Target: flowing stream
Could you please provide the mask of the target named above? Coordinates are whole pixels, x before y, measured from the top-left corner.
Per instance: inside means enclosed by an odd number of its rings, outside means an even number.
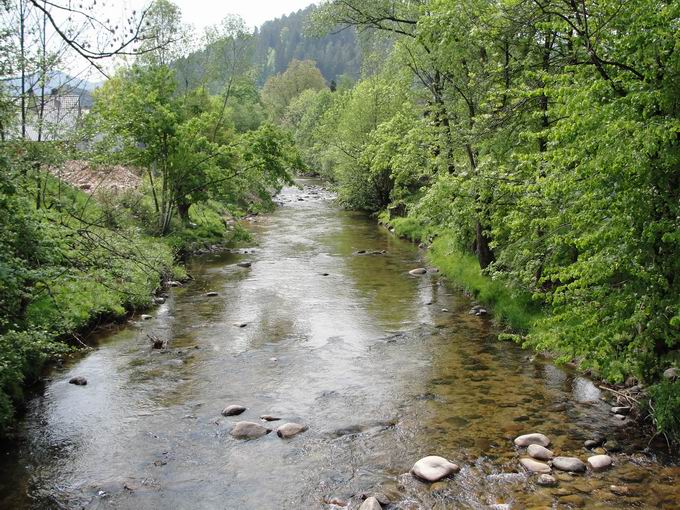
[[[381,493],[386,508],[413,509],[556,508],[680,508],[680,466],[661,449],[650,449],[634,424],[614,417],[596,384],[498,338],[489,319],[467,314],[473,302],[435,274],[413,277],[408,270],[425,264],[417,247],[395,238],[364,215],[341,211],[315,181],[302,180],[303,189],[287,188],[278,196],[283,206],[252,224],[256,247],[233,253],[197,256],[188,267],[195,281],[170,291],[168,300],[145,321],[137,319],[96,339],[96,349],[52,373],[41,394],[31,399],[16,442],[0,451],[0,507],[8,509],[90,508],[141,509],[331,509],[344,502],[357,509],[363,495]],[[513,437],[535,431],[550,436],[554,452],[588,458],[583,441],[601,435],[620,446],[610,471],[577,475],[558,473],[559,487],[539,487],[520,467]],[[239,420],[258,421],[262,414],[279,415],[284,421],[266,424],[273,428],[286,421],[303,422],[310,430],[284,441],[272,433],[248,442],[230,437],[231,425]],[[415,461],[426,455],[441,455],[463,466],[461,473],[432,485],[416,481],[408,472]],[[220,412],[228,404],[241,404],[248,409],[238,417],[223,417]],[[170,341],[167,350],[152,350],[147,333]],[[67,383],[74,375],[88,378],[86,387]],[[237,266],[242,261],[252,262],[250,269]]]

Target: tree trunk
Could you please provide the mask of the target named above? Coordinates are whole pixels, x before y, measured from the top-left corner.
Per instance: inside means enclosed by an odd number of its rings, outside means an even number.
[[[479,220],[476,221],[476,253],[481,269],[487,268],[495,259],[493,252],[489,245],[490,239],[485,235],[483,226]]]

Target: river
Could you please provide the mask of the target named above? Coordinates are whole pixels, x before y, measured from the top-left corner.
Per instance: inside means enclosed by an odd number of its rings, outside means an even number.
[[[194,281],[170,291],[168,300],[145,321],[135,317],[128,325],[97,337],[95,349],[52,373],[42,392],[29,401],[17,442],[1,451],[0,508],[13,509],[85,508],[90,509],[330,509],[343,500],[358,509],[363,494],[381,493],[392,509],[479,509],[506,504],[496,508],[680,508],[680,467],[661,450],[650,449],[634,424],[614,417],[596,384],[498,338],[490,319],[467,314],[473,302],[434,274],[414,277],[407,270],[423,265],[423,253],[411,244],[398,239],[361,214],[340,211],[314,181],[304,180],[305,189],[287,188],[278,197],[283,206],[252,224],[255,248],[194,258],[188,266]],[[504,474],[522,472],[512,440],[516,435],[536,431],[550,436],[554,452],[588,458],[583,441],[601,435],[621,446],[609,471],[580,475],[558,474],[558,488],[538,487],[533,477]],[[228,433],[236,420],[258,421],[261,414],[272,414],[310,427],[294,439],[282,440],[274,432],[252,441],[234,440]],[[425,455],[442,455],[463,467],[451,478],[430,486],[407,474],[414,462]],[[221,416],[223,407],[239,403],[248,409],[238,417]],[[170,341],[167,350],[152,350],[147,333]],[[67,383],[74,375],[88,378],[86,387]],[[235,265],[244,261],[252,262],[250,269]]]

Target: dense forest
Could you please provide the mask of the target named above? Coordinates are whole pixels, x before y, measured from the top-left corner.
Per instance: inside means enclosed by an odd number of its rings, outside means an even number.
[[[456,0],[335,0],[266,24],[253,34],[234,16],[209,30],[197,49],[188,45],[178,9],[167,0],[156,0],[133,30],[137,50],[95,94],[93,109],[77,131],[61,143],[34,143],[19,135],[3,137],[0,185],[0,425],[9,424],[25,383],[37,375],[42,360],[54,359],[81,342],[79,334],[100,320],[150,305],[163,280],[182,278],[178,258],[193,249],[248,235],[225,220],[272,207],[271,197],[296,171],[317,172],[337,189],[342,207],[369,212],[396,233],[428,247],[428,257],[449,279],[476,294],[508,328],[506,337],[575,365],[612,384],[644,386],[650,419],[661,433],[680,439],[680,384],[676,371],[680,358],[680,94],[679,3],[670,1]],[[34,30],[3,31],[3,76],[16,76],[57,67],[73,44],[52,52],[38,43],[46,14],[41,2],[18,0],[4,5],[16,29],[35,17]],[[56,179],[50,169],[79,158],[98,165],[124,164],[138,168],[142,184],[132,191],[95,198]],[[3,132],[21,133],[21,124],[41,116],[27,107],[24,93],[18,98],[5,94],[0,103]],[[99,66],[94,50],[76,43],[77,52]],[[356,33],[367,41],[360,55]]]

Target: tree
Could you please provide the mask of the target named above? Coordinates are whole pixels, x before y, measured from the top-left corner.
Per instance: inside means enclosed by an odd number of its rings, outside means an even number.
[[[286,109],[293,99],[294,99],[306,90],[321,90],[326,88],[325,82],[320,72],[313,61],[305,60],[306,61],[293,60],[284,73],[272,77],[266,82],[262,91],[262,100],[269,109],[273,118],[278,120],[282,119]]]

